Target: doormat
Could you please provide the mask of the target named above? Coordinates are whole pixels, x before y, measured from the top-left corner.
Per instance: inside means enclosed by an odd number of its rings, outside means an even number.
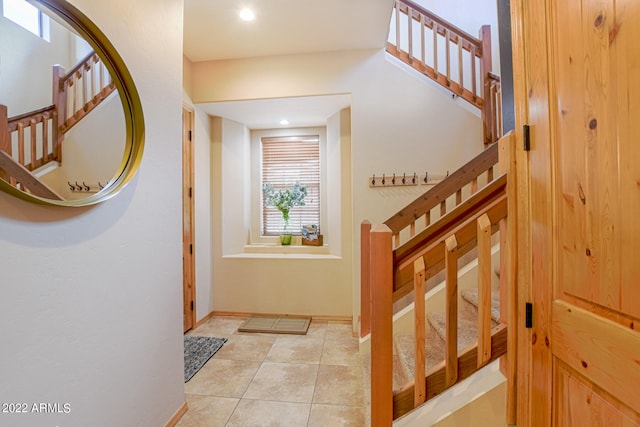
[[[308,329],[311,321],[311,317],[297,316],[261,316],[255,315],[244,322],[238,329],[239,332],[275,333],[276,334],[293,334],[306,335]]]
[[[204,365],[223,345],[228,340],[225,338],[219,338],[199,336],[184,336],[184,383],[188,382]]]

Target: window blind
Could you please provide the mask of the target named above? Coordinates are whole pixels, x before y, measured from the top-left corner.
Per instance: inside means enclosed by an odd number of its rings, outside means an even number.
[[[305,136],[281,137],[265,137],[261,139],[262,173],[261,189],[264,184],[270,183],[276,190],[288,188],[296,181],[307,188],[307,195],[304,200],[306,206],[296,206],[291,209],[288,227],[288,231],[297,235],[301,234],[302,225],[320,225],[320,144],[318,135],[307,135]],[[262,196],[262,235],[269,236],[282,234],[283,230],[282,214],[273,206],[266,206],[264,193]]]

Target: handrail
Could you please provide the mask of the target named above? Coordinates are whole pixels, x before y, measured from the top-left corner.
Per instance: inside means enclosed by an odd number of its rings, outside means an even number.
[[[507,322],[513,322],[513,310],[501,309],[501,318],[497,327],[492,327],[491,312],[491,255],[492,233],[500,232],[499,244],[501,252],[500,277],[511,275],[509,262],[514,258],[512,236],[507,236],[508,212],[507,188],[513,161],[512,149],[515,139],[514,134],[510,133],[500,140],[495,154],[480,154],[491,160],[499,151],[505,160],[500,163],[501,174],[467,199],[403,245],[392,250],[393,225],[398,231],[406,221],[407,213],[421,212],[424,206],[436,207],[431,196],[418,200],[403,210],[404,214],[372,228],[366,222],[361,230],[365,233],[362,249],[363,259],[368,256],[370,273],[367,277],[370,296],[362,301],[363,311],[371,305],[371,326],[372,359],[371,366],[372,388],[372,425],[389,425],[388,412],[393,412],[392,420],[404,414],[470,375],[488,363],[506,354],[507,350]],[[378,390],[392,378],[393,363],[389,354],[392,344],[391,305],[410,290],[414,290],[416,343],[414,359],[421,367],[416,366],[414,379],[393,394],[392,400],[388,398],[388,390]],[[420,324],[424,319],[425,280],[440,272],[445,272],[446,284],[445,317],[446,321],[445,360],[438,366],[427,371],[423,368],[425,331]],[[475,247],[478,254],[478,342],[459,353],[457,346],[458,257]],[[501,289],[501,305],[508,306],[513,297],[506,298],[507,292]],[[459,180],[470,175],[469,171],[451,176],[445,180]],[[455,185],[448,183],[444,194],[456,194]],[[508,390],[513,390],[515,378],[508,378]],[[509,406],[514,400],[511,391],[508,397]],[[501,280],[501,286],[507,287],[509,283]],[[512,356],[508,363],[515,363]],[[509,372],[515,372],[512,364]]]
[[[417,221],[424,216],[425,228],[432,223],[432,212],[434,208],[440,207],[440,217],[444,216],[451,205],[457,206],[467,198],[475,194],[482,185],[493,180],[493,168],[498,162],[498,145],[494,144],[482,152],[435,186],[384,222],[392,231],[396,247],[400,247],[401,239],[401,233],[408,234],[408,238],[414,237],[416,233]],[[448,199],[455,195],[456,199],[447,203]],[[486,177],[481,176],[486,173]]]
[[[395,31],[390,31],[389,38],[386,44],[386,51],[433,80],[482,111],[483,127],[483,138],[485,146],[497,141],[502,134],[501,118],[496,115],[501,113],[501,100],[499,96],[499,77],[492,73],[491,33],[489,25],[481,26],[479,38],[474,37],[442,18],[410,0],[395,0],[394,5],[394,17],[391,24],[395,26]]]

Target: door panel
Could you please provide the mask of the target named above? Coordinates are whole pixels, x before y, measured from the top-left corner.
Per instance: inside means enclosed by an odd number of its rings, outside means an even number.
[[[640,85],[629,82],[629,75],[637,74],[640,66],[639,34],[640,9],[628,0],[564,0],[553,2],[550,12],[553,82],[550,87],[557,104],[551,127],[556,129],[551,152],[555,152],[556,223],[556,279],[553,299],[551,340],[555,374],[554,419],[561,426],[634,425],[640,418],[640,402],[636,388],[640,381],[640,332],[633,330],[633,316],[640,314],[640,300],[624,301],[623,296],[637,297],[640,262],[631,260],[630,253],[639,254],[640,229],[631,218],[640,216],[640,168],[631,164],[640,160],[637,140],[640,130],[629,113],[630,101],[640,99]],[[564,367],[571,367],[571,375]]]
[[[520,71],[526,78],[526,89],[516,99],[527,108],[520,108],[519,124],[531,126],[531,151],[521,155],[518,175],[523,191],[518,193],[518,205],[530,206],[527,215],[518,216],[519,230],[528,230],[531,246],[518,245],[518,255],[531,260],[531,266],[519,262],[519,283],[529,294],[534,308],[533,329],[521,329],[532,338],[520,348],[519,371],[529,379],[526,389],[519,389],[518,425],[547,426],[640,426],[640,330],[640,127],[640,0],[549,0],[538,2],[511,0],[516,15],[514,32],[525,39]]]

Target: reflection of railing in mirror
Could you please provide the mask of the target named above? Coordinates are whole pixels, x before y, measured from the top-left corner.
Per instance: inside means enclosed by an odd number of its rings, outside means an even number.
[[[63,200],[60,196],[31,172],[53,161],[62,162],[62,146],[64,134],[116,90],[109,73],[97,54],[91,52],[67,73],[59,65],[53,66],[53,105],[11,118],[7,118],[7,107],[0,104],[0,177],[15,187],[42,197]]]

